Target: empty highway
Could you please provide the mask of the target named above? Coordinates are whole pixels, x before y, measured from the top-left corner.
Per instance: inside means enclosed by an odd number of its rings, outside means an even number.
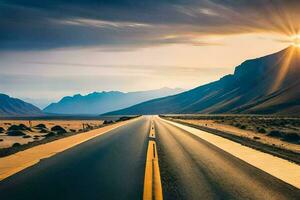
[[[143,192],[147,149],[151,120],[154,120],[159,165],[162,184],[163,198],[172,200],[177,199],[205,200],[214,199],[276,199],[280,200],[291,199],[300,199],[300,190],[258,169],[215,146],[156,117],[142,117],[137,120],[115,129],[97,137],[42,161],[35,165],[7,178],[0,182],[0,199],[14,200],[41,199],[99,199],[134,200],[143,198]]]

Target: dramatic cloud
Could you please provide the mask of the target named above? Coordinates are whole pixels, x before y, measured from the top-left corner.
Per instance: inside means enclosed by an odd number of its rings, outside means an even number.
[[[299,32],[300,20],[300,2],[296,0],[238,0],[175,0],[171,1],[167,0],[156,1],[148,0],[75,0],[71,1],[65,0],[0,0],[0,50],[27,50],[78,47],[94,47],[112,50],[119,50],[167,44],[173,44],[216,45],[210,38],[215,35],[234,34],[264,32],[269,32],[287,35],[294,35]]]

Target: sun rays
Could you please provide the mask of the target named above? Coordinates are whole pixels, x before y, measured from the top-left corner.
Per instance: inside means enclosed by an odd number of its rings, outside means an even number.
[[[300,35],[298,34],[294,36],[293,35],[292,40],[293,46],[300,48]]]
[[[271,89],[271,92],[277,91],[282,85],[286,77],[290,70],[291,70],[292,66],[296,64],[295,62],[299,63],[300,62],[296,62],[300,60],[300,41],[298,37],[297,40],[293,41],[293,45],[289,48],[287,50],[280,59],[278,63],[278,65],[279,69],[277,73],[277,77],[274,81],[274,83]]]

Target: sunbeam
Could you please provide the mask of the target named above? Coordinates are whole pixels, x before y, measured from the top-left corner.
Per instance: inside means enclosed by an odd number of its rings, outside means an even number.
[[[297,39],[290,48],[289,47],[286,53],[285,53],[283,57],[279,63],[279,68],[277,76],[272,87],[271,92],[273,92],[281,88],[283,81],[284,83],[285,78],[291,69],[294,64],[295,66],[295,63],[294,62],[300,59],[300,55],[299,40]]]
[[[292,42],[294,46],[300,48],[300,35],[296,35],[292,38]]]

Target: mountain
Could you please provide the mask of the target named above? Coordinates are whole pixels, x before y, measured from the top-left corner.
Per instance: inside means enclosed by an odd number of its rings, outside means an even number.
[[[72,96],[68,96],[63,98],[57,103],[53,103],[48,106],[43,111],[47,113],[66,114],[100,114],[111,111],[124,108],[152,99],[160,97],[167,96],[179,93],[183,91],[182,89],[161,88],[161,89],[146,91],[135,92],[131,92],[125,93],[117,91],[103,92],[96,92],[83,96],[79,94]]]
[[[225,76],[219,80],[196,88],[179,94],[163,98],[156,99],[135,105],[131,107],[106,114],[164,114],[171,113],[175,114],[198,113],[238,113],[261,114],[300,114],[300,49],[296,47],[290,47],[274,54],[259,58],[245,61],[235,69],[234,74]]]
[[[38,108],[31,104],[25,102],[19,99],[10,97],[8,95],[0,93],[0,117],[20,116],[36,116],[43,115],[43,112]]]

